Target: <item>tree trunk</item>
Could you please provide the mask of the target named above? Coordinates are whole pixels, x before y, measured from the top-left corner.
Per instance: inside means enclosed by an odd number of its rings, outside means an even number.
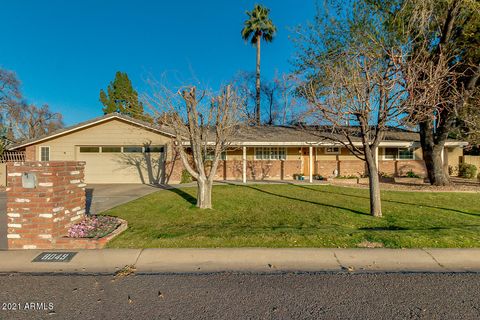
[[[382,215],[380,189],[378,170],[375,159],[372,153],[374,152],[372,148],[372,152],[366,152],[366,159],[369,176],[370,205],[370,214],[375,217],[382,217]]]
[[[211,183],[204,179],[198,179],[197,182],[197,201],[196,205],[198,208],[205,209],[211,209],[212,207],[212,183]]]
[[[450,179],[447,172],[446,172],[442,157],[442,150],[443,150],[445,141],[435,141],[432,125],[429,121],[419,123],[420,129],[420,137],[423,157],[426,167],[429,180],[432,185],[441,186],[450,185]]]
[[[432,185],[439,186],[444,186],[450,184],[450,180],[448,176],[444,167],[442,156],[442,151],[443,147],[436,145],[427,145],[424,149],[422,146],[423,152],[423,156],[427,170],[429,180]]]
[[[256,57],[256,121],[257,125],[260,125],[261,121],[261,116],[260,111],[261,113],[260,106],[260,98],[261,94],[260,87],[260,51],[261,37],[259,34],[257,37],[256,50],[257,48]]]

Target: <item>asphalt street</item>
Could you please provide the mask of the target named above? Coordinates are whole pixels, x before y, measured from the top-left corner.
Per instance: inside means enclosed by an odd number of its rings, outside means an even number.
[[[35,275],[13,274],[0,276],[0,308],[0,319],[480,319],[480,274],[466,273],[334,273],[235,274],[231,273],[203,274],[109,275]],[[14,308],[22,310],[4,310]]]

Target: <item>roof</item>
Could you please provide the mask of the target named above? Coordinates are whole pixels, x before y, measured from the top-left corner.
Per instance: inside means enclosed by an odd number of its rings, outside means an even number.
[[[237,145],[294,145],[331,144],[335,141],[339,141],[344,140],[342,135],[333,131],[331,127],[323,126],[309,126],[305,127],[293,126],[280,126],[267,125],[263,126],[250,126],[240,128],[232,144]],[[66,127],[41,137],[24,141],[10,147],[9,149],[13,150],[21,148],[73,132],[84,128],[115,119],[127,122],[171,137],[175,136],[174,131],[166,126],[162,126],[133,118],[129,116],[116,113],[112,113],[83,122],[72,126]],[[399,128],[389,127],[382,142],[383,145],[410,145],[413,143],[418,143],[420,139],[420,133]],[[353,134],[352,141],[355,143],[361,143],[361,138],[357,135]],[[466,143],[454,140],[449,140],[450,144],[466,145]],[[353,128],[354,132],[358,132],[358,129]]]
[[[236,141],[241,142],[251,142],[255,141],[260,142],[317,142],[336,140],[344,140],[343,135],[332,131],[331,127],[321,127],[311,126],[307,127],[289,126],[250,126],[252,127],[241,128],[236,137]],[[420,138],[419,133],[411,131],[394,128],[389,128],[385,134],[385,141],[411,141],[418,142]],[[360,136],[353,135],[352,141],[357,142],[361,142]]]
[[[148,122],[133,118],[129,116],[117,113],[111,113],[98,117],[73,125],[74,126],[65,127],[45,135],[41,136],[37,138],[25,140],[9,147],[10,150],[13,150],[31,145],[42,141],[49,140],[55,137],[60,136],[95,125],[101,123],[109,121],[113,119],[117,119],[123,121],[146,128],[147,130],[151,130],[169,136],[174,136],[173,130],[166,127],[153,124]]]

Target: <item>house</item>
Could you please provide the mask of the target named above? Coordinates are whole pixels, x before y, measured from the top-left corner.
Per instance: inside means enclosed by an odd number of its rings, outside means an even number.
[[[179,183],[183,165],[176,155],[172,143],[173,132],[168,128],[154,125],[121,114],[108,114],[55,132],[45,136],[20,143],[9,149],[25,152],[25,161],[53,161],[74,160],[86,162],[85,175],[85,183]],[[335,175],[362,175],[366,172],[364,163],[339,144],[334,142],[332,134],[286,126],[259,126],[245,128],[238,133],[228,150],[223,154],[217,173],[218,179],[229,180],[286,180],[293,179],[293,175],[300,173],[305,175],[307,180],[318,174],[327,177]],[[418,133],[397,129],[390,129],[380,144],[378,162],[380,172],[389,175],[402,175],[411,170],[422,176],[427,176],[420,146]],[[454,140],[448,140],[443,154],[445,165],[458,165],[459,159],[463,154],[463,147],[466,143]],[[354,143],[361,145],[360,139],[354,139]]]

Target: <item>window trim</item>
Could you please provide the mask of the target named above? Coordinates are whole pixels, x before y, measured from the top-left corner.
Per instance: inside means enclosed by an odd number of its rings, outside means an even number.
[[[43,162],[47,162],[51,161],[51,150],[50,146],[39,146],[39,160]],[[42,148],[47,148],[48,150],[48,160],[42,160]]]
[[[263,147],[255,147],[254,150],[254,160],[263,161],[285,161],[287,158],[287,149],[286,147],[278,146],[267,146]],[[269,148],[270,159],[265,159],[263,158],[264,150],[265,149]],[[276,154],[278,155],[278,159],[272,159],[271,156],[271,151],[272,149],[276,149]],[[262,149],[262,157],[260,160],[257,156],[257,149]],[[283,154],[284,158],[280,158],[280,149],[281,149],[285,150]]]
[[[382,160],[387,161],[403,161],[416,160],[415,149],[411,148],[401,147],[388,147],[391,148],[396,148],[397,150],[397,154],[396,152],[395,158],[387,158],[386,155],[385,150],[386,152],[387,147],[384,147],[383,149]],[[400,150],[408,150],[411,149],[412,151],[412,158],[408,159],[400,159]]]
[[[324,152],[327,155],[340,155],[341,153],[341,147],[337,146],[332,146],[328,147],[325,147]],[[338,151],[328,151],[328,149],[338,149]]]

